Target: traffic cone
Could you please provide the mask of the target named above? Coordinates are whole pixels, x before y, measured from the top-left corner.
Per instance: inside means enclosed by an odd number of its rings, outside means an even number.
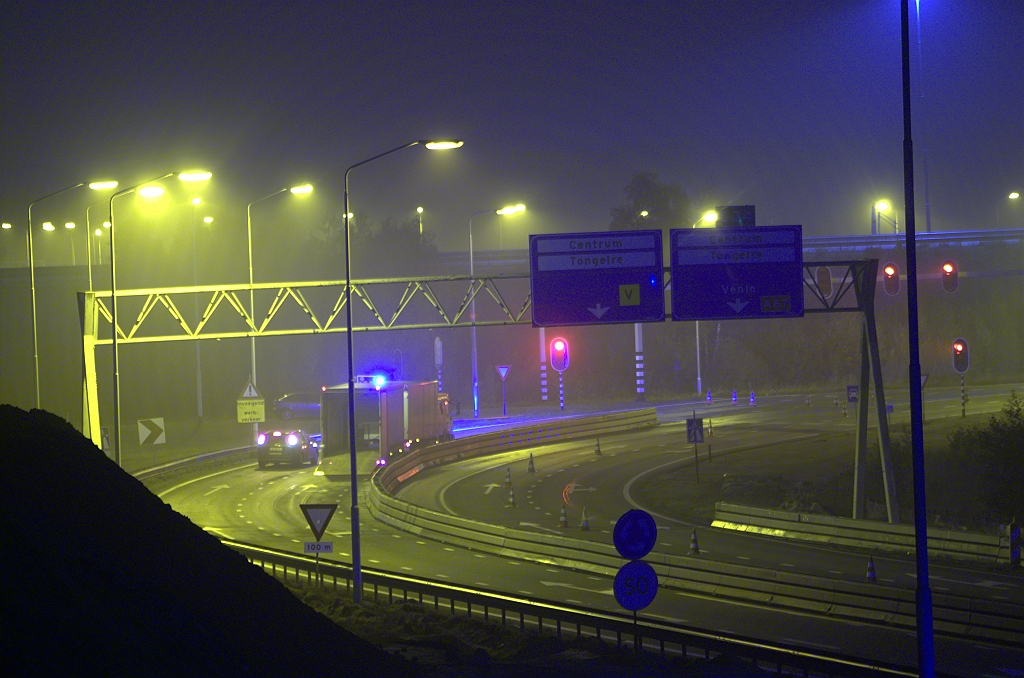
[[[867,583],[876,583],[876,576],[875,569],[872,556],[869,556],[869,560],[867,568],[866,579]]]
[[[811,399],[810,395],[807,395],[805,401],[807,406],[810,407],[811,405]]]
[[[581,526],[580,527],[581,531],[589,531],[589,523],[586,512],[585,506],[582,512]]]
[[[512,484],[510,469],[510,467],[507,468],[505,483],[505,486],[511,488]]]
[[[692,532],[689,551],[690,555],[700,555],[700,553],[697,539],[696,528],[694,528]]]
[[[713,429],[712,420],[708,419],[708,436],[713,438],[714,434]]]
[[[601,451],[599,437],[596,441],[595,449],[594,453],[598,456],[602,456],[602,452]]]
[[[516,507],[516,504],[514,496],[514,492],[513,488],[509,485],[509,493],[507,502],[505,508]]]
[[[568,520],[567,517],[567,513],[564,505],[561,509],[559,521],[559,528],[569,528]]]
[[[528,464],[528,469],[527,469],[529,473],[536,473],[535,468],[534,461],[532,453],[531,452],[529,457]]]
[[[842,416],[844,417],[848,416],[847,411],[847,406],[844,404],[843,403],[842,410]]]

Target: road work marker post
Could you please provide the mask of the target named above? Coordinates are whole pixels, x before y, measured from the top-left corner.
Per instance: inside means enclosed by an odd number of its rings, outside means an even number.
[[[581,531],[589,531],[589,523],[586,511],[586,507],[584,507],[582,512],[581,527]]]
[[[694,460],[696,479],[699,483],[699,470],[698,443],[704,443],[703,423],[703,419],[698,419],[694,409],[693,414],[693,418],[687,420],[687,441],[694,444]]]
[[[533,456],[532,451],[529,456],[528,465],[528,473],[536,473],[535,468]]]
[[[594,453],[598,456],[602,456],[602,455],[599,438],[596,439],[595,449]]]
[[[1009,562],[1012,569],[1019,569],[1021,566],[1021,533],[1020,526],[1017,521],[1015,516],[1013,520],[1007,527],[1007,533],[1009,540]]]
[[[691,555],[700,555],[700,552],[697,539],[696,528],[694,527],[692,531],[689,553]]]
[[[873,561],[873,557],[869,555],[869,559],[867,568],[866,579],[867,582],[872,584],[876,583],[876,576],[875,569]]]

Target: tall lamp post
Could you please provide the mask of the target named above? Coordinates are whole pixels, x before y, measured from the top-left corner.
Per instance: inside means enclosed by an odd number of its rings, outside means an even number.
[[[698,395],[703,393],[702,387],[700,354],[699,321],[695,321],[696,347],[697,388]],[[692,225],[692,228],[702,227],[711,228],[715,228],[719,214],[714,210],[707,210],[702,216],[700,220]]]
[[[422,214],[424,210],[423,206],[419,206],[416,210],[418,216],[419,228],[419,234],[421,238],[423,234]]]
[[[478,368],[475,318],[475,294],[470,303],[471,339],[472,383],[472,393],[474,418],[479,418]],[[525,205],[520,204],[494,209],[482,210],[472,213],[469,220],[469,252],[470,276],[474,276],[473,244],[472,229],[473,217],[483,214],[491,213],[503,216],[517,214],[525,211]],[[499,225],[499,240],[500,238],[500,223]]]
[[[418,140],[401,145],[350,166],[344,174],[344,195],[346,275],[345,303],[346,311],[346,329],[348,364],[348,419],[350,455],[351,490],[351,511],[350,515],[352,536],[353,602],[360,603],[362,599],[362,584],[359,527],[359,512],[357,482],[356,438],[355,417],[355,390],[354,359],[351,293],[351,253],[350,220],[352,215],[349,209],[349,174],[355,168],[401,150],[420,144],[431,150],[442,150],[458,148],[463,145],[463,141],[449,140]]]
[[[250,316],[255,325],[254,302],[254,293],[252,287],[254,282],[253,269],[252,242],[252,229],[251,210],[254,205],[288,191],[296,195],[309,195],[313,190],[313,186],[309,183],[290,187],[286,187],[250,202],[247,206],[247,230],[249,283],[250,287]],[[250,357],[251,379],[254,386],[256,385],[256,369],[255,336],[250,335]],[[255,440],[258,433],[258,424],[254,423],[252,427],[253,440]]]
[[[888,220],[894,229],[894,233],[898,234],[898,223],[896,219],[885,214],[891,209],[890,201],[882,199],[876,202],[872,205],[871,221],[872,235],[881,234],[882,230],[883,220]]]
[[[32,311],[33,342],[35,374],[36,409],[41,408],[39,369],[36,295],[34,273],[34,252],[32,230],[32,207],[36,204],[49,198],[69,192],[86,184],[82,182],[42,197],[30,203],[28,207],[28,245]],[[89,188],[95,190],[103,190],[117,187],[117,181],[101,181],[89,183]]]
[[[996,229],[999,230],[1000,212],[1004,204],[1000,203],[996,210]],[[1007,198],[1014,201],[1019,200],[1021,194],[1017,191],[1014,191],[1008,194]]]
[[[89,289],[93,291],[92,265],[91,242],[91,236],[92,232],[91,223],[91,210],[92,208],[105,203],[105,200],[88,206],[86,212],[87,219],[86,223],[87,225],[86,230],[89,235],[87,239]],[[99,265],[102,265],[102,260],[101,251],[98,244],[97,251],[99,255]],[[98,238],[103,233],[98,228],[95,234]],[[104,221],[104,227],[109,228],[109,221]],[[112,182],[115,184],[111,188],[116,187],[116,182]]]
[[[113,407],[114,451],[116,465],[121,466],[120,406],[119,393],[119,356],[117,339],[118,327],[116,294],[115,221],[113,208],[115,198],[132,193],[149,184],[176,175],[172,172],[122,190],[111,195],[108,208],[110,232],[111,301],[112,346],[113,358]],[[186,182],[206,181],[212,176],[210,172],[200,171],[190,171],[176,174],[180,180]],[[162,188],[154,194],[159,196],[163,192]]]

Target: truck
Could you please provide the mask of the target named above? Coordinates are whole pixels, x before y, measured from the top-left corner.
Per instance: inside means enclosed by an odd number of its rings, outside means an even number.
[[[386,461],[389,456],[420,446],[451,439],[451,418],[448,408],[448,395],[437,391],[437,381],[423,382],[390,381],[378,387],[372,375],[358,375],[355,379],[355,395],[356,451],[377,451],[379,459]],[[348,403],[348,384],[322,388],[320,413],[322,456],[349,454]]]

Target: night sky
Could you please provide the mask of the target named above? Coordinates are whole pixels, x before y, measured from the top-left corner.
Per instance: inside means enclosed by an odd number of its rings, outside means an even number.
[[[170,171],[204,167],[215,174],[201,194],[218,227],[245,230],[245,204],[287,185],[311,180],[317,188],[309,202],[291,208],[287,195],[265,208],[305,234],[341,205],[344,168],[408,141],[436,137],[464,138],[463,149],[441,153],[412,148],[353,171],[350,186],[356,220],[413,219],[418,205],[442,250],[464,249],[469,214],[517,201],[529,206],[526,218],[503,222],[505,246],[525,247],[529,232],[604,230],[632,175],[646,170],[681,186],[693,202],[693,217],[718,204],[756,204],[759,224],[802,224],[806,236],[869,233],[871,202],[888,197],[902,214],[902,118],[899,1],[708,0],[664,2],[405,2],[103,3],[7,2],[3,11],[0,65],[0,218],[23,230],[28,202],[78,182],[111,177],[127,186]],[[1020,0],[921,0],[924,90],[918,65],[915,2],[911,2],[914,134],[918,165],[918,230],[925,231],[923,150],[927,149],[932,230],[991,228],[1024,225],[1024,210],[1005,196],[1024,185],[1024,7]],[[34,208],[33,221],[85,221],[85,206],[102,198],[82,189]],[[10,231],[0,241],[3,266],[24,261],[24,243]],[[481,222],[478,249],[498,248],[495,224]]]

